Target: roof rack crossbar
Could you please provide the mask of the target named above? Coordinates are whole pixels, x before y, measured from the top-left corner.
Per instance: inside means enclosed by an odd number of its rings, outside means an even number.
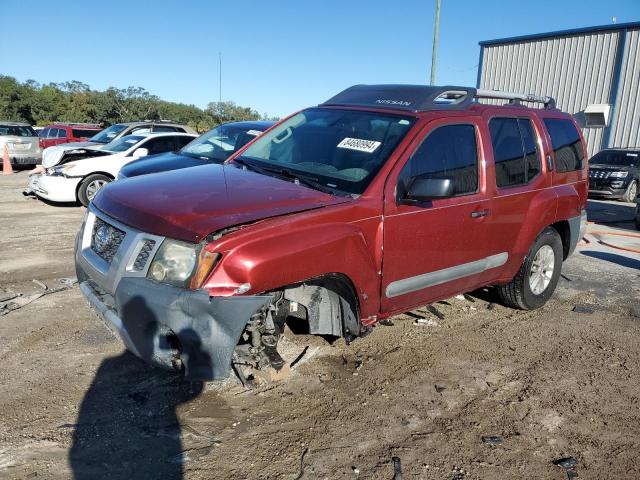
[[[498,91],[494,90],[478,89],[471,87],[448,86],[404,85],[356,85],[344,90],[321,105],[350,106],[363,106],[405,110],[409,111],[450,110],[462,110],[466,108],[476,100],[480,98],[509,100],[509,105],[519,105],[521,101],[544,104],[545,108],[551,109],[555,108],[555,100],[551,97]]]
[[[503,99],[512,101],[514,103],[518,103],[519,101],[523,101],[535,103],[542,103],[546,108],[551,109],[555,108],[555,98],[548,96],[542,96],[531,94],[526,94],[506,92],[495,90],[481,89],[477,89],[475,95],[476,98],[498,99]]]

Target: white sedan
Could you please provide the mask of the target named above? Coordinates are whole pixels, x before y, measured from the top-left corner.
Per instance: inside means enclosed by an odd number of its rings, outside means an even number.
[[[144,156],[179,150],[194,139],[197,135],[171,132],[173,133],[144,133],[125,136],[99,148],[85,147],[66,151],[60,160],[59,164],[51,168],[47,168],[43,174],[31,176],[28,190],[40,198],[54,202],[79,202],[87,206],[101,187],[117,178],[119,170],[125,165]]]

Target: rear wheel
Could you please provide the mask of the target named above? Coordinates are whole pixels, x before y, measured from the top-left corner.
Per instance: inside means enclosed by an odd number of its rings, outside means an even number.
[[[638,184],[634,179],[629,185],[625,193],[622,198],[622,201],[627,202],[634,202],[638,193]]]
[[[89,176],[82,181],[78,189],[78,200],[86,207],[87,207],[99,190],[113,179],[101,174],[95,174]]]
[[[561,270],[563,258],[563,250],[561,238],[556,230],[550,227],[544,230],[536,239],[530,249],[519,271],[510,283],[498,287],[498,293],[501,299],[507,306],[527,310],[535,309],[544,305],[552,295],[557,285]]]

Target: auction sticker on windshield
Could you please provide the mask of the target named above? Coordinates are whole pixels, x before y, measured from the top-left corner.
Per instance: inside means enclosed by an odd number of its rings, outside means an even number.
[[[381,142],[369,140],[359,139],[352,138],[346,137],[336,147],[341,148],[359,151],[369,153],[373,153],[381,144]]]

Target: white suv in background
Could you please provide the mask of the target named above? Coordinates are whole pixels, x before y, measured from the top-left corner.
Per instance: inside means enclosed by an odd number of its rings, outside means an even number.
[[[57,165],[46,169],[44,173],[31,176],[27,192],[53,202],[73,202],[78,201],[85,206],[89,204],[99,189],[116,178],[120,169],[128,163],[145,156],[179,150],[194,139],[198,135],[182,133],[140,133],[119,138],[99,148],[89,147],[70,149],[64,152]]]

